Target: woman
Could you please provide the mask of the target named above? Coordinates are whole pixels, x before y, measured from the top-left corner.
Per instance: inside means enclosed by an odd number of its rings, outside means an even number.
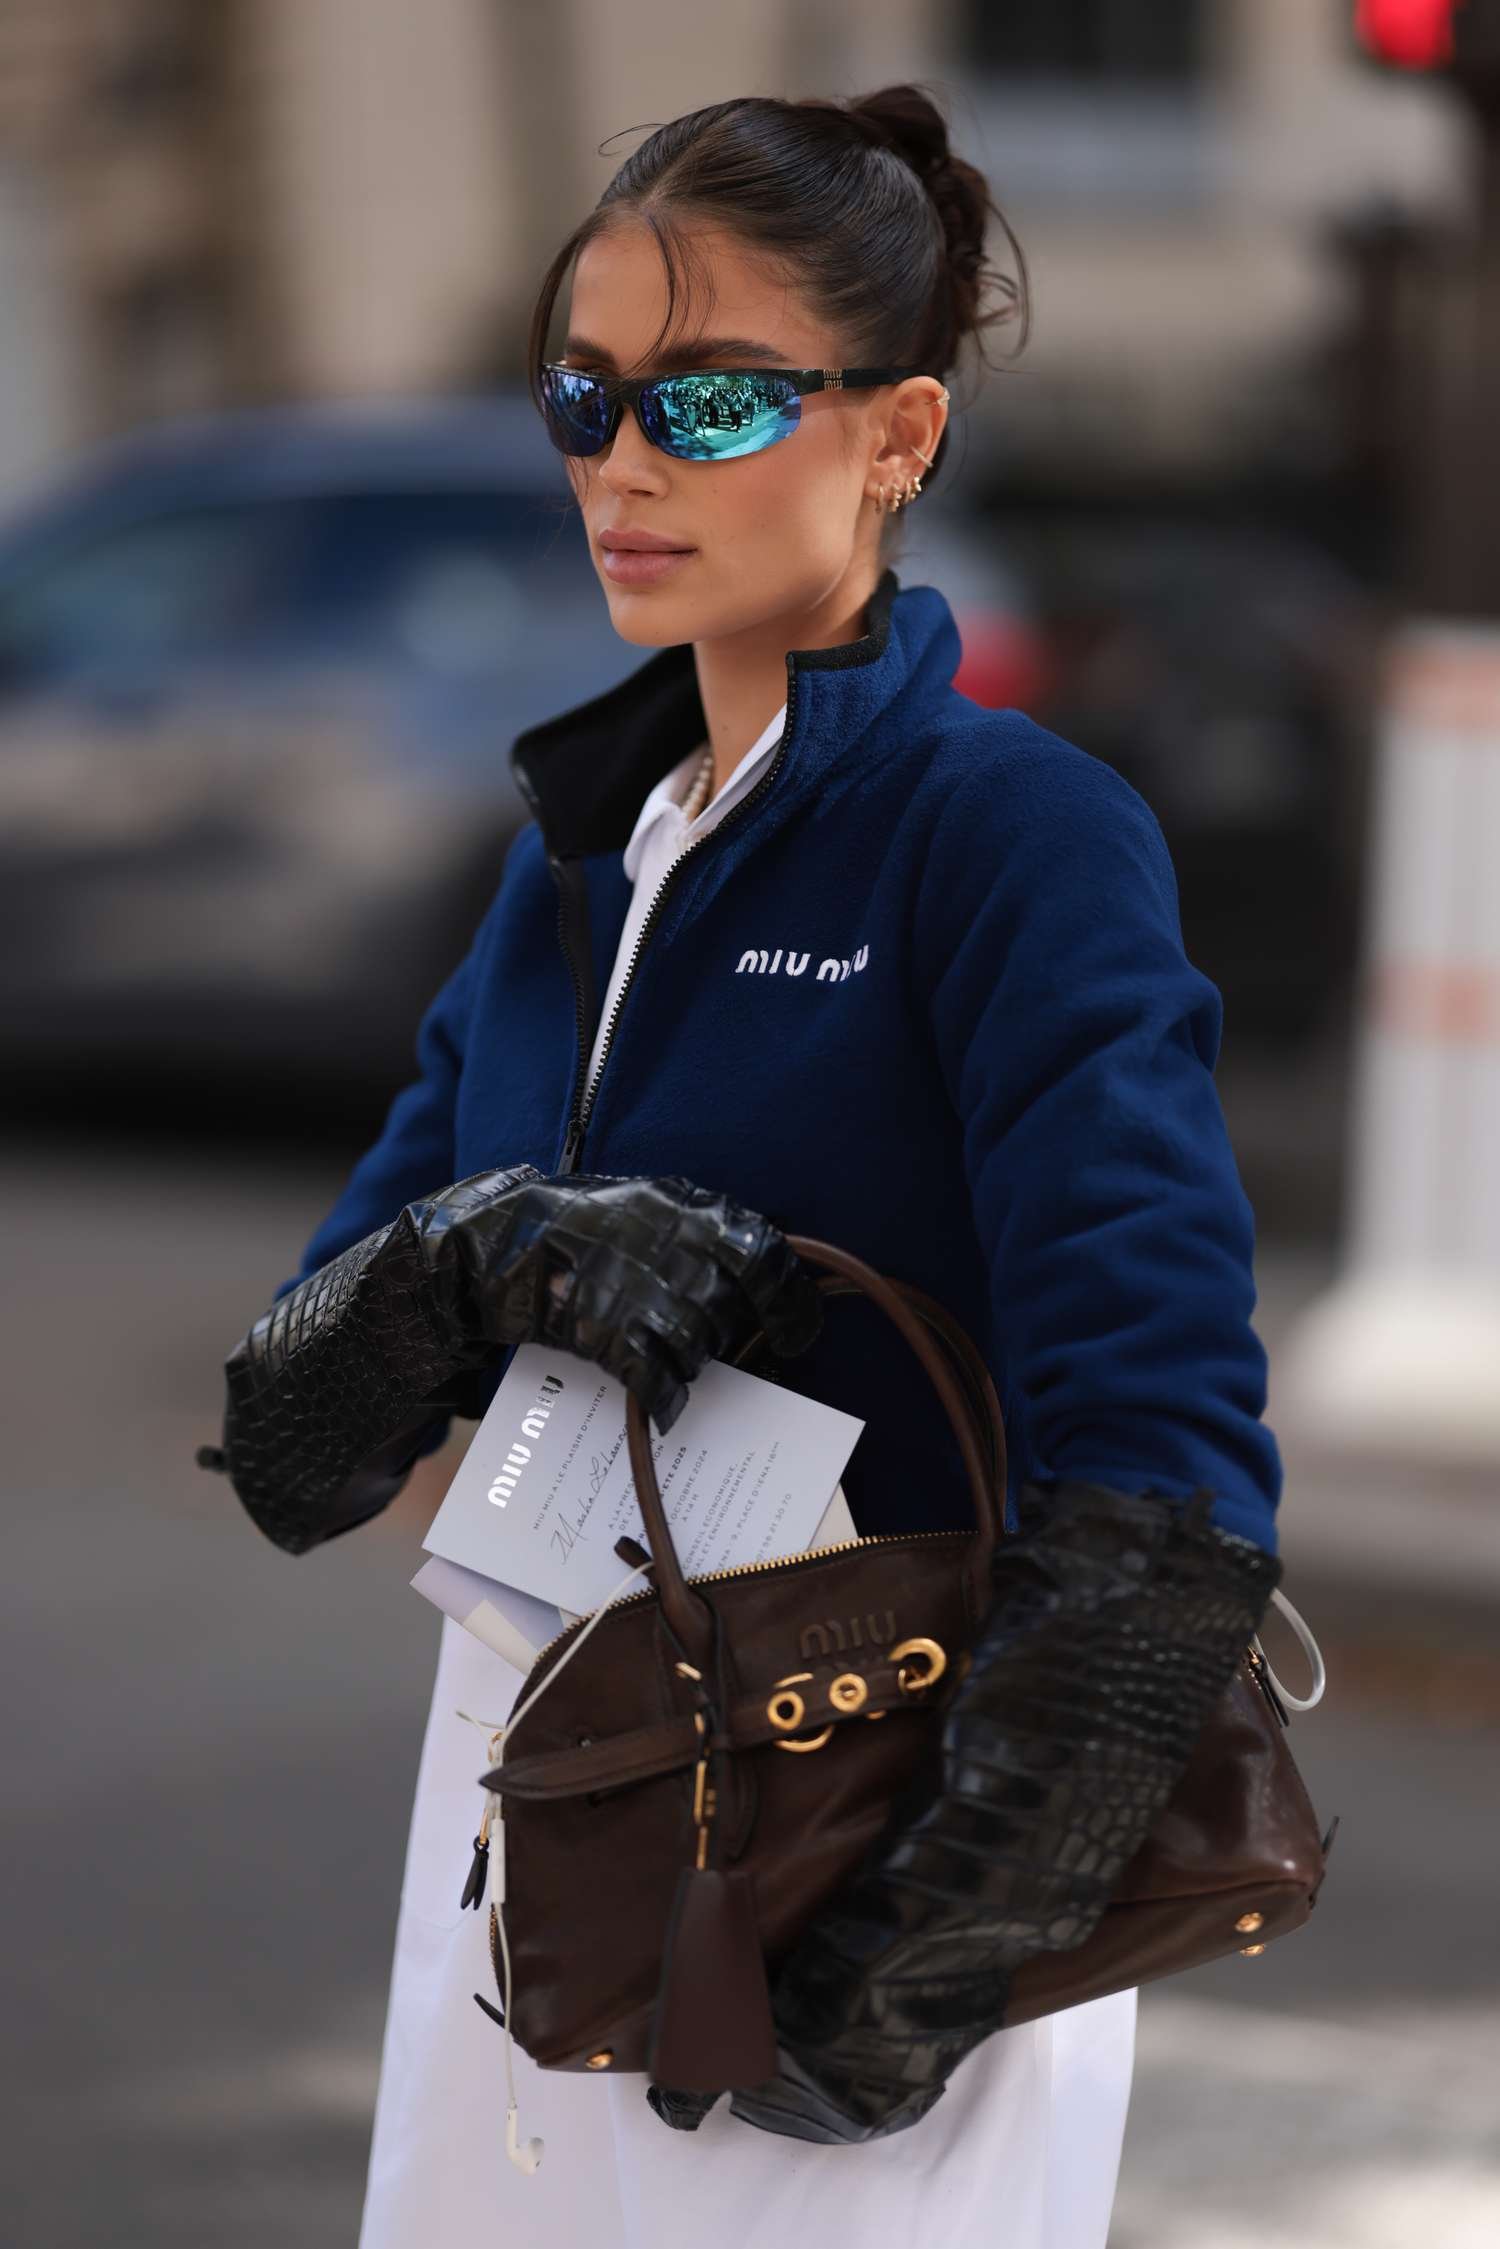
[[[1274,1585],[1279,1466],[1252,1314],[1252,1225],[1214,1089],[1220,996],[1183,954],[1172,868],[1151,811],[1113,770],[1014,711],[984,712],[952,689],[959,639],[940,593],[898,583],[884,534],[947,450],[948,373],[984,324],[986,189],[920,91],[897,87],[847,105],[747,98],[664,125],[629,159],[544,278],[530,350],[539,406],[565,464],[616,631],[653,654],[618,688],[518,738],[512,763],[531,809],[473,945],[420,1026],[419,1069],[275,1302],[229,1359],[224,1466],[266,1535],[297,1553],[377,1513],[459,1412],[481,1414],[519,1340],[549,1340],[606,1366],[668,1429],[697,1370],[763,1325],[796,1385],[865,1420],[844,1486],[862,1533],[964,1523],[966,1481],[913,1357],[860,1299],[823,1308],[783,1229],[832,1240],[943,1298],[985,1347],[1007,1412],[1011,1476],[994,1603],[944,1736],[944,1789],[828,1907],[774,1979],[779,2075],[724,2102],[521,2067],[526,2121],[551,2147],[534,2177],[501,2158],[495,2034],[469,1996],[490,1979],[481,1917],[459,1907],[487,1744],[520,1683],[494,1656],[445,1623],[403,1892],[361,2249],[478,2236],[528,2243],[761,2244],[826,2226],[855,2241],[934,2225],[945,2243],[1103,2249],[1130,2087],[1134,1992],[1001,2028],[1010,1971],[1032,1951],[1080,1942],[1177,1775]],[[547,359],[553,309],[571,274],[566,342]]]

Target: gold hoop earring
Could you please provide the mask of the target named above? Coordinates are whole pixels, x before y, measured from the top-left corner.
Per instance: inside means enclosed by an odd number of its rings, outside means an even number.
[[[921,492],[922,479],[917,479],[883,484],[871,495],[878,514],[897,513]]]

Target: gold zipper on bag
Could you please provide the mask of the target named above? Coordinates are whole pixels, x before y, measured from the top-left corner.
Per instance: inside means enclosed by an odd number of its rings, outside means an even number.
[[[972,1530],[945,1529],[894,1534],[875,1534],[736,1567],[688,1576],[685,1581],[689,1586],[713,1583],[782,1568],[879,1543],[906,1543],[914,1539],[956,1538],[971,1539],[976,1535]],[[598,1613],[597,1609],[581,1614],[537,1651],[532,1669],[563,1640]],[[606,1606],[618,1608],[657,1598],[656,1588],[647,1587],[622,1597]]]

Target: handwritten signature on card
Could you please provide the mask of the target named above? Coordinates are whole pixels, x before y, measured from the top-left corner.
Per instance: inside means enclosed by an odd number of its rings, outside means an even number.
[[[561,1562],[566,1563],[570,1558],[576,1545],[586,1534],[583,1528],[589,1509],[580,1510],[577,1522],[560,1509],[556,1512],[550,1536],[550,1544],[553,1551]]]

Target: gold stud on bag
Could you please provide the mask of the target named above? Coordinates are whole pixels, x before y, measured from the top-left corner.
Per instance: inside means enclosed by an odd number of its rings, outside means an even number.
[[[990,1561],[1004,1529],[1006,1441],[995,1385],[972,1339],[937,1300],[827,1243],[789,1235],[827,1297],[863,1292],[889,1317],[921,1361],[955,1432],[973,1506],[972,1528],[877,1535],[738,1569],[685,1578],[665,1518],[644,1414],[629,1400],[625,1435],[651,1556],[651,1582],[563,1632],[539,1654],[517,1702],[534,1703],[516,1749],[482,1779],[503,1800],[507,1850],[503,1911],[513,1973],[509,2021],[515,2038],[541,2067],[643,2072],[687,2092],[761,2083],[775,2068],[766,1971],[853,1871],[899,1797],[936,1756],[944,1711],[990,1601]],[[1071,1950],[1035,1956],[1014,1977],[1006,2027],[1236,1951],[1257,1952],[1310,1917],[1328,1850],[1284,1737],[1287,1719],[1254,1646],[1249,1647],[1175,1790],[1088,1939]],[[743,1364],[765,1345],[759,1333],[737,1355]],[[831,1620],[862,1620],[857,1636]]]

